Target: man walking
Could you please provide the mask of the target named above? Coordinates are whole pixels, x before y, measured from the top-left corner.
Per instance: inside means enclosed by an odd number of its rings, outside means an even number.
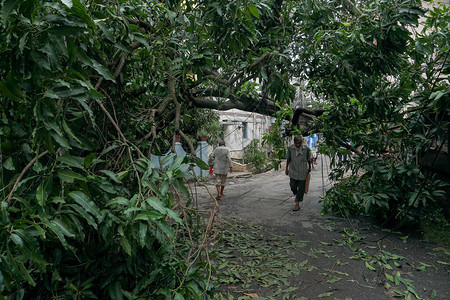
[[[232,163],[229,150],[225,146],[225,141],[221,140],[218,147],[212,153],[209,158],[209,165],[212,166],[213,164],[213,171],[216,177],[217,183],[216,182],[217,195],[216,199],[219,199],[225,196],[224,191],[225,186],[226,186],[228,170],[232,173]]]
[[[290,146],[287,151],[287,157],[286,168],[285,172],[290,178],[290,186],[291,190],[296,197],[295,200],[295,205],[292,211],[298,211],[300,207],[299,208],[299,203],[303,201],[303,198],[305,190],[307,176],[311,171],[312,162],[311,161],[311,149],[307,146],[303,145],[303,141],[302,136],[298,135],[294,137],[294,144]]]

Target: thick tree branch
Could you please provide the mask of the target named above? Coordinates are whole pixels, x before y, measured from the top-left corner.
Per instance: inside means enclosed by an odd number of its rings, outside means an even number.
[[[181,129],[178,129],[177,133],[181,136],[188,146],[192,155],[195,156],[196,156],[196,152],[194,147],[187,136],[186,135]]]
[[[233,108],[242,110],[247,111],[259,113],[265,115],[271,115],[277,111],[278,109],[274,101],[268,98],[252,99],[244,97],[227,97],[232,100],[223,101],[217,100],[211,97],[194,97],[190,99],[196,107],[220,110],[228,110]]]

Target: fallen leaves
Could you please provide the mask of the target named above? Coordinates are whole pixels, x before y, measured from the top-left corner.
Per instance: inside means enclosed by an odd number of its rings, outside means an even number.
[[[436,265],[419,262],[413,264],[404,256],[386,251],[386,246],[382,245],[375,246],[366,244],[367,235],[362,235],[359,230],[343,229],[342,239],[333,239],[333,243],[317,241],[314,245],[310,241],[296,240],[294,234],[276,235],[261,226],[246,224],[234,220],[226,222],[221,242],[214,251],[212,255],[217,273],[212,279],[219,292],[218,300],[245,299],[259,298],[266,299],[305,299],[302,294],[305,290],[309,290],[316,285],[316,298],[335,297],[333,289],[329,290],[331,284],[341,287],[343,278],[354,276],[353,272],[343,272],[350,271],[355,266],[359,264],[367,269],[362,276],[367,284],[373,279],[368,274],[378,274],[373,286],[364,285],[364,287],[377,288],[376,284],[384,283],[387,293],[393,296],[409,299],[421,299],[411,279],[411,271],[425,272],[431,269],[438,269],[438,265],[450,265],[446,258],[435,258]],[[335,247],[347,246],[353,253],[351,257],[339,255]],[[433,251],[448,255],[448,249],[434,248]],[[406,241],[409,236],[403,236],[401,240]],[[324,261],[328,264],[329,268],[324,267]],[[398,250],[393,244],[392,251]],[[430,290],[431,295],[437,292]]]

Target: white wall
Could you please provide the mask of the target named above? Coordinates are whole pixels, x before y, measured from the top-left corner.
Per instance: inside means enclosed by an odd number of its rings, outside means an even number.
[[[267,132],[274,121],[273,117],[263,115],[255,113],[247,112],[235,109],[224,111],[218,111],[220,118],[220,122],[224,129],[225,142],[228,149],[230,149],[232,158],[237,159],[241,159],[243,154],[243,148],[248,145],[254,139],[262,140],[263,135]],[[245,125],[247,128],[247,136],[244,138],[244,131]]]

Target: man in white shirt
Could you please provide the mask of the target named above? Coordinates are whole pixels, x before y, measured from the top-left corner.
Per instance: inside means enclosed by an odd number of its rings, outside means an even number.
[[[219,199],[225,196],[224,191],[225,186],[226,186],[228,170],[232,173],[232,163],[229,150],[227,149],[223,140],[221,140],[218,147],[213,151],[209,158],[209,165],[213,167],[213,172],[216,176],[217,184],[216,182],[217,195],[216,199]]]

